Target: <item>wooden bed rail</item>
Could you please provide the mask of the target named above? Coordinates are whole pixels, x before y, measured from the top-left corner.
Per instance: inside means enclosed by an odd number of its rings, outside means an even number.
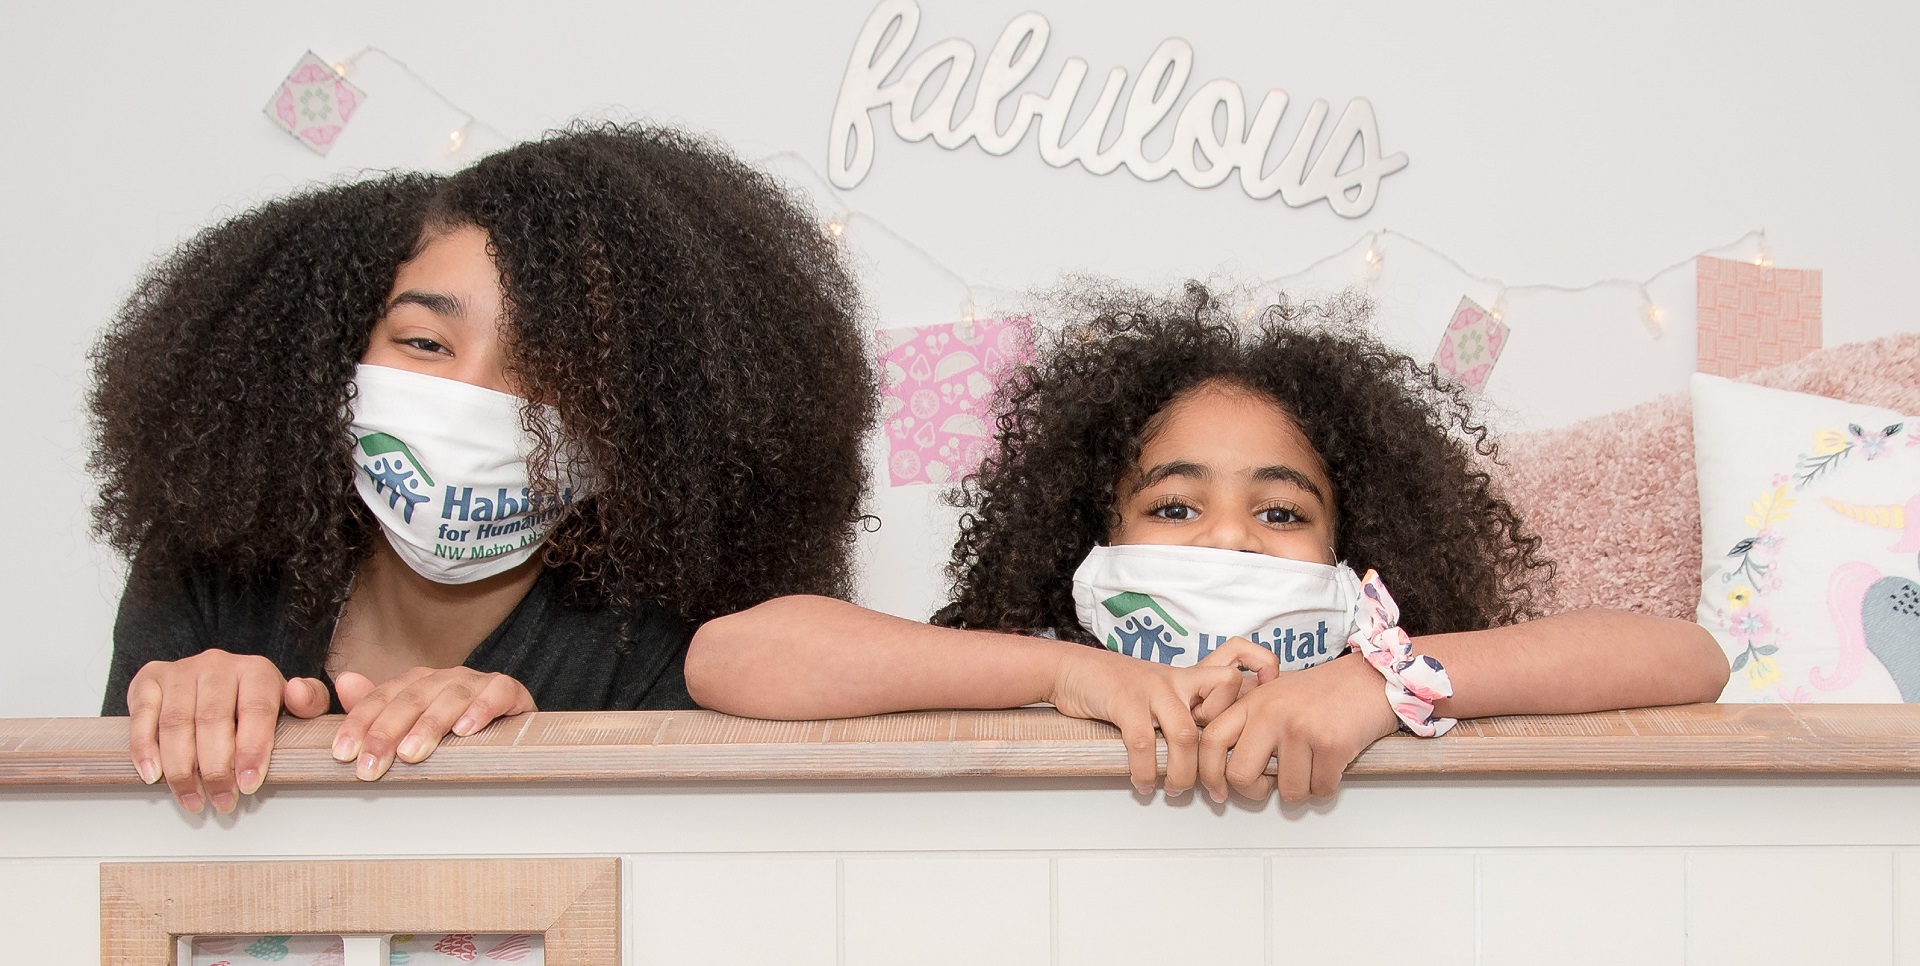
[[[865,779],[968,777],[1125,776],[1125,753],[1114,728],[1041,708],[990,712],[924,712],[830,721],[777,722],[738,718],[710,712],[538,712],[500,721],[469,738],[449,738],[424,764],[397,764],[380,784],[566,781],[604,783],[665,780]],[[1562,716],[1517,716],[1464,721],[1444,739],[1389,736],[1365,751],[1347,772],[1352,776],[1396,777],[1533,774],[1920,775],[1920,705],[1696,705]],[[128,759],[126,721],[120,718],[0,719],[0,787],[131,784],[138,781]],[[350,765],[333,761],[329,749],[338,717],[281,720],[268,778],[276,783],[343,784],[355,782]]]

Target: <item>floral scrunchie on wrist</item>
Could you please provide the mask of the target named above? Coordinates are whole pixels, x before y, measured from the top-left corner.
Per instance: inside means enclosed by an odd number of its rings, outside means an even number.
[[[1359,628],[1349,637],[1348,644],[1386,678],[1385,695],[1404,731],[1423,737],[1438,737],[1457,724],[1456,719],[1435,716],[1434,703],[1453,694],[1451,682],[1441,663],[1427,655],[1414,655],[1410,638],[1397,624],[1400,611],[1375,570],[1368,570],[1362,579],[1360,591],[1355,603],[1353,625]]]

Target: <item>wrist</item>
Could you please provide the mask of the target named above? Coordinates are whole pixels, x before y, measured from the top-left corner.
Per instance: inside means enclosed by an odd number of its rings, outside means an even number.
[[[1140,659],[1118,654],[1101,647],[1054,639],[1034,639],[1034,643],[1043,646],[1036,648],[1037,657],[1045,671],[1035,677],[1045,682],[1045,692],[1033,700],[1046,702],[1058,708],[1075,702],[1072,695],[1085,693],[1084,681],[1091,674],[1099,674],[1099,663],[1116,659],[1134,663]]]
[[[1343,694],[1351,695],[1350,706],[1354,708],[1357,716],[1368,724],[1368,732],[1382,738],[1399,730],[1400,721],[1387,697],[1382,675],[1358,653],[1350,652],[1320,666],[1339,675],[1336,685]]]

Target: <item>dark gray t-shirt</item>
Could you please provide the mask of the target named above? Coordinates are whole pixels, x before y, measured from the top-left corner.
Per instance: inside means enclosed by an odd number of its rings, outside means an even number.
[[[684,663],[693,628],[654,606],[624,619],[610,610],[568,600],[560,578],[551,570],[543,572],[523,600],[465,661],[465,667],[509,675],[525,685],[541,710],[674,710],[695,708],[684,681]],[[268,657],[285,677],[307,676],[332,684],[317,658],[301,658],[280,588],[207,571],[145,573],[137,565],[121,602],[114,633],[115,650],[101,714],[126,715],[126,690],[133,676],[149,661],[181,659],[211,648]]]

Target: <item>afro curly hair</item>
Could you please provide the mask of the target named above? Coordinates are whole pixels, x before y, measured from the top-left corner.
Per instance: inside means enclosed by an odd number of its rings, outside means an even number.
[[[523,393],[559,409],[562,439],[542,439],[529,463],[537,480],[559,446],[594,466],[596,492],[553,528],[545,554],[584,599],[625,611],[650,603],[695,623],[788,593],[848,594],[853,539],[868,478],[862,448],[876,404],[854,282],[820,223],[774,181],[709,140],[664,127],[583,125],[488,156],[449,178],[401,175],[307,192],[263,204],[194,238],[151,270],[93,350],[97,532],[141,567],[212,567],[286,587],[295,627],[320,624],[345,597],[353,572],[375,545],[377,526],[354,492],[346,411],[354,373],[401,264],[440,231],[470,225],[486,231],[503,287],[508,364]]]
[[[1337,554],[1359,569],[1376,568],[1392,589],[1410,634],[1478,630],[1532,617],[1540,581],[1552,569],[1512,508],[1493,492],[1483,464],[1496,456],[1496,445],[1473,416],[1463,391],[1367,334],[1365,301],[1348,295],[1320,303],[1280,302],[1244,325],[1204,286],[1189,282],[1183,299],[1157,298],[1098,282],[1086,282],[1058,296],[1072,317],[1033,363],[1009,372],[997,399],[997,447],[950,497],[965,510],[949,570],[954,600],[932,619],[945,626],[1011,631],[1047,628],[1092,645],[1074,614],[1071,574],[1115,524],[1116,487],[1134,467],[1156,415],[1179,396],[1205,383],[1228,383],[1274,400],[1290,415],[1323,459],[1333,482]]]

